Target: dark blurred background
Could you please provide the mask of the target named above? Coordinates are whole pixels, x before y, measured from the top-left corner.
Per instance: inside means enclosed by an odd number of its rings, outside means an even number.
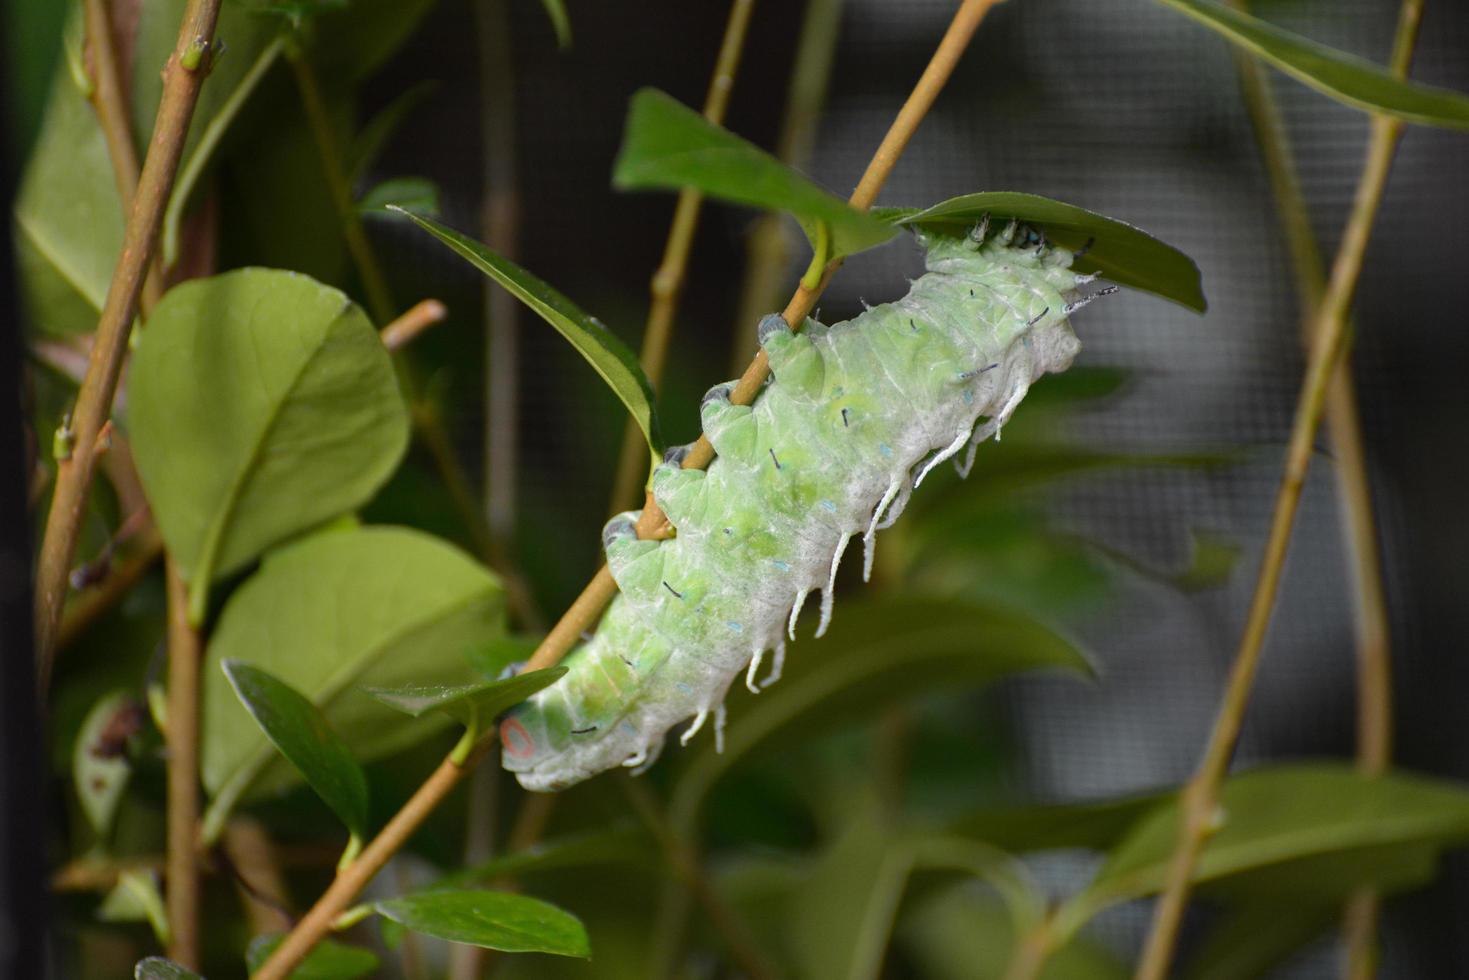
[[[1052,495],[1063,525],[1161,567],[1185,561],[1191,529],[1226,536],[1244,550],[1230,584],[1181,602],[1138,578],[1117,601],[1068,625],[1103,668],[1094,686],[1034,679],[1008,684],[1000,697],[1028,795],[1055,802],[1116,794],[1182,780],[1200,755],[1240,629],[1273,500],[1303,363],[1291,269],[1229,51],[1221,40],[1147,0],[1011,0],[992,14],[881,196],[881,204],[922,205],[973,190],[1027,190],[1133,222],[1189,253],[1201,267],[1211,310],[1202,318],[1156,298],[1130,292],[1090,307],[1078,321],[1085,365],[1122,367],[1131,375],[1124,392],[1080,416],[1076,436],[1097,446],[1148,451],[1246,447],[1246,462],[1223,470],[1133,470]],[[1358,291],[1355,361],[1392,609],[1397,702],[1396,761],[1412,769],[1469,780],[1469,739],[1462,734],[1469,661],[1460,656],[1469,630],[1466,517],[1469,335],[1463,288],[1469,265],[1469,138],[1411,127],[1402,143]],[[521,261],[636,344],[673,197],[613,193],[608,180],[630,94],[649,84],[699,106],[728,9],[722,2],[569,2],[576,43],[559,52],[539,4],[513,4]],[[1323,442],[1312,472],[1238,761],[1353,754],[1353,620],[1329,452]],[[563,609],[593,567],[623,421],[584,364],[558,337],[528,317],[523,322],[519,554],[548,610]],[[440,183],[446,222],[473,231],[481,205],[479,91],[472,19],[466,3],[443,0],[401,54],[368,85],[363,117],[424,77],[438,80],[378,166],[379,176],[422,173]],[[953,12],[951,0],[846,0],[828,99],[807,171],[843,195],[854,183]],[[696,239],[662,406],[675,442],[696,434],[696,397],[753,349],[752,324],[734,322],[753,213],[709,205]],[[480,469],[479,278],[469,267],[407,226],[382,221],[373,228],[395,280],[445,299],[454,313],[415,352],[447,392],[460,453]],[[1361,166],[1366,118],[1272,73],[1323,249],[1334,250]],[[1459,856],[1431,889],[1388,905],[1386,978],[1469,976],[1469,859]],[[803,4],[759,3],[726,125],[767,148],[776,142]],[[1332,45],[1385,62],[1397,8],[1387,0],[1261,0],[1256,13]],[[849,261],[820,304],[828,323],[900,294],[920,268],[919,251],[906,238]],[[1413,74],[1418,80],[1469,91],[1469,7],[1456,0],[1429,0]],[[12,150],[23,145],[40,105],[56,39],[38,26],[21,47],[43,67],[20,64]],[[377,506],[434,526],[434,492],[400,480]],[[1103,917],[1105,937],[1124,950],[1139,939],[1147,910],[1127,907]],[[1289,978],[1335,977],[1334,949],[1325,943],[1295,958]],[[1075,888],[1087,866],[1058,858],[1043,870],[1057,891]],[[223,174],[224,219],[249,174]],[[792,226],[791,283],[808,258]],[[260,145],[260,168],[282,147]]]

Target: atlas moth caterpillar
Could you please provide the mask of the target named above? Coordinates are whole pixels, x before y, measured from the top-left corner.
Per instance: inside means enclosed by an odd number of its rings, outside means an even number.
[[[777,314],[759,324],[759,340],[771,363],[770,381],[749,407],[730,402],[731,383],[714,387],[701,401],[702,428],[718,454],[707,470],[683,469],[677,450],[653,472],[652,493],[677,532],[664,540],[640,540],[634,530],[638,512],[617,515],[602,532],[607,561],[619,590],[593,634],[564,659],[569,672],[507,715],[501,722],[504,764],[529,791],[557,790],[619,765],[643,770],[655,760],[672,725],[694,718],[679,740],[686,745],[712,715],[716,747],[722,744],[725,694],[740,673],[751,692],[776,681],[802,605],[813,590],[822,590],[819,637],[831,620],[836,570],[853,537],[863,538],[865,579],[871,573],[875,533],[898,519],[911,493],[934,467],[951,458],[967,474],[977,445],[1000,431],[1037,377],[1068,368],[1080,347],[1067,316],[1116,286],[1083,296],[1077,290],[1096,277],[1070,272],[1073,255],[1014,222],[992,236],[986,219],[962,239],[920,232],[927,270],[902,298],[830,327],[808,319],[798,334]],[[769,675],[757,686],[758,667],[773,649]]]

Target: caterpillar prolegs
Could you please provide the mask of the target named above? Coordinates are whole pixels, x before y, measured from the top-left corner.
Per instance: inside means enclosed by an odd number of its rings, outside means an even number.
[[[899,517],[911,492],[934,466],[952,458],[966,474],[978,444],[1000,430],[1038,376],[1067,369],[1080,347],[1067,316],[1094,297],[1077,293],[1093,277],[1070,272],[1073,254],[1012,223],[995,235],[983,223],[965,238],[920,235],[928,268],[903,298],[828,327],[809,319],[798,334],[777,315],[761,321],[758,338],[770,361],[770,381],[750,407],[730,403],[730,385],[715,386],[703,399],[700,420],[717,456],[706,471],[680,468],[676,455],[655,469],[651,490],[677,532],[667,540],[638,540],[635,511],[610,520],[603,537],[609,568],[620,589],[594,634],[564,659],[569,673],[506,716],[501,725],[504,764],[529,790],[557,790],[613,767],[651,765],[672,726],[693,716],[680,741],[687,743],[712,714],[715,740],[722,741],[723,701],[732,681],[743,672],[752,692],[765,653],[775,651],[765,685],[779,678],[786,641],[809,592],[822,590],[819,637],[831,618],[836,570],[852,538],[862,537],[865,576],[870,573],[876,532]]]

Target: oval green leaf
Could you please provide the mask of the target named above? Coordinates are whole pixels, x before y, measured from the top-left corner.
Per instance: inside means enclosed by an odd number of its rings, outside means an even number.
[[[1196,883],[1215,882],[1297,861],[1318,862],[1314,874],[1341,877],[1330,865],[1338,858],[1352,864],[1362,854],[1396,846],[1404,855],[1430,845],[1438,848],[1469,839],[1469,790],[1449,783],[1398,773],[1372,778],[1339,763],[1272,767],[1231,777],[1220,794],[1224,824],[1202,850],[1193,876]],[[1178,828],[1177,804],[1171,801],[1146,815],[1113,852],[1090,886],[1072,901],[1063,918],[1083,921],[1108,904],[1157,892],[1165,880]]]
[[[450,941],[508,952],[537,952],[590,959],[590,945],[585,928],[577,918],[549,903],[517,894],[478,890],[436,890],[375,903],[374,909],[382,915],[416,932]]]
[[[633,95],[621,149],[614,166],[613,185],[620,189],[691,187],[714,198],[792,214],[800,223],[815,248],[818,226],[825,225],[831,233],[828,259],[857,253],[893,238],[894,230],[875,216],[856,209],[753,144],[712,123],[659,90],[644,88]]]
[[[480,243],[434,220],[390,205],[390,210],[398,210],[517,297],[565,337],[598,373],[632,415],[644,434],[655,461],[663,447],[652,387],[632,351],[597,319],[585,313],[562,294],[534,275]]]
[[[327,939],[321,941],[289,975],[289,980],[348,980],[375,975],[380,967],[379,959],[372,951]],[[252,974],[259,970],[285,938],[282,934],[258,936],[251,940],[246,952],[247,968]]]
[[[117,691],[99,700],[88,713],[78,733],[73,752],[73,780],[83,810],[99,841],[105,844],[109,837],[116,814],[132,772],[132,765],[126,750],[127,740],[142,723],[144,718],[140,705],[125,691]]]
[[[365,504],[395,468],[408,443],[409,418],[392,365],[366,315],[342,293],[296,273],[251,268],[184,283],[163,297],[140,340],[131,371],[129,419],[138,471],[168,549],[191,586],[191,611],[198,620],[210,580],[249,563],[269,546]]]
[[[236,800],[276,790],[300,778],[275,753],[230,686],[219,664],[228,658],[264,668],[314,702],[361,760],[368,760],[410,745],[445,723],[438,717],[410,720],[360,691],[359,685],[396,686],[409,683],[451,682],[465,675],[464,651],[488,643],[503,631],[503,597],[496,577],[455,547],[420,532],[389,526],[317,534],[268,555],[259,570],[236,591],[225,607],[204,658],[202,776],[214,799],[206,818],[206,836],[213,836]]]
[[[566,673],[568,668],[559,666],[519,674],[499,680],[465,684],[410,685],[391,688],[365,687],[367,693],[385,705],[416,718],[431,712],[438,712],[470,728],[477,728],[554,682]]]
[[[1092,241],[1091,247],[1074,264],[1079,271],[1097,272],[1114,282],[1149,292],[1201,313],[1207,308],[1198,267],[1185,253],[1124,222],[1069,204],[1028,193],[996,191],[962,195],[923,209],[885,208],[874,212],[890,222],[952,235],[964,235],[988,214],[992,221],[1014,218],[1043,230],[1050,241],[1075,251]]]
[[[267,737],[357,838],[366,837],[369,811],[368,785],[365,774],[345,742],[332,728],[319,708],[290,686],[263,669],[235,660],[223,660],[221,668],[241,701]]]
[[[1213,0],[1157,0],[1205,26],[1305,84],[1349,106],[1397,117],[1412,123],[1469,130],[1469,95],[1401,80],[1381,66],[1294,33]]]

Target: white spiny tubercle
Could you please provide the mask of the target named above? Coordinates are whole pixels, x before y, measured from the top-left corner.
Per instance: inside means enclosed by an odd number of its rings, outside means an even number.
[[[784,638],[780,638],[776,645],[770,673],[764,681],[760,683],[761,689],[767,688],[780,680],[783,670],[786,654],[786,642]]]
[[[818,628],[815,635],[818,639],[823,636],[829,626],[834,608],[835,586],[835,581],[840,562],[853,534],[844,534],[839,542],[832,559],[827,584],[822,594],[821,613]]]
[[[757,649],[752,656],[747,669],[745,679],[745,686],[752,693],[760,694],[760,688],[756,683],[756,678],[764,653],[762,649]]]
[[[915,489],[920,486],[924,479],[933,468],[952,457],[964,448],[970,437],[970,431],[966,428],[958,433],[957,438],[926,463],[916,477],[913,484]]]
[[[702,706],[697,713],[692,723],[680,737],[680,744],[686,747],[689,742],[703,726],[710,712],[708,706]]]
[[[646,761],[648,753],[648,747],[645,743],[635,754],[629,757],[622,762],[622,766],[635,769],[640,766]]]
[[[802,588],[798,593],[791,610],[788,625],[788,635],[790,640],[795,641],[795,627],[798,618],[807,596],[810,590]]]

